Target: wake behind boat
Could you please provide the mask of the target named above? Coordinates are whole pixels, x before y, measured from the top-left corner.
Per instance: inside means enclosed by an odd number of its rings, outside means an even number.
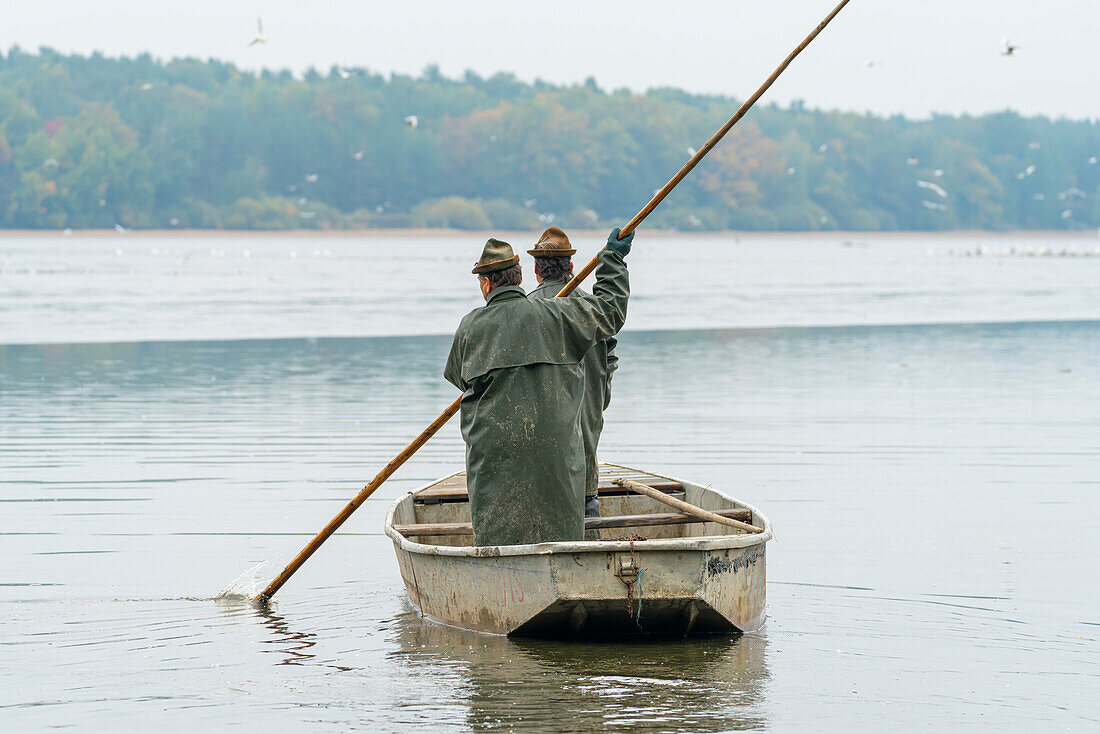
[[[586,520],[586,528],[600,533],[599,540],[503,546],[474,546],[464,471],[454,474],[397,498],[386,515],[385,532],[393,540],[402,576],[411,600],[427,615],[445,623],[486,632],[515,635],[632,635],[655,634],[696,635],[739,633],[759,628],[765,617],[765,544],[772,537],[771,524],[758,510],[715,489],[619,465],[601,464],[599,487],[600,518]],[[619,480],[633,481],[722,516],[762,528],[756,533],[669,511],[666,505],[620,486]]]

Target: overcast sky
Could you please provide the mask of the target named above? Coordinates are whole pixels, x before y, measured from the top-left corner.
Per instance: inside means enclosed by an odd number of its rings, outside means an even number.
[[[367,0],[190,0],[170,3],[157,0],[5,0],[0,48],[49,46],[67,52],[131,55],[147,51],[160,58],[187,56],[224,59],[247,69],[361,66],[380,72],[416,73],[434,62],[450,77],[470,68],[484,75],[508,70],[522,79],[570,83],[593,76],[603,88],[668,86],[745,98],[831,9],[837,0],[509,0],[398,0],[384,3]],[[787,102],[798,97],[815,107],[925,116],[933,112],[986,112],[1006,109],[1077,118],[1100,118],[1100,1],[1088,0],[853,0],[776,84],[763,101]],[[261,15],[269,44],[246,48],[256,31],[256,15]],[[1004,36],[1020,46],[1014,57],[999,54]]]

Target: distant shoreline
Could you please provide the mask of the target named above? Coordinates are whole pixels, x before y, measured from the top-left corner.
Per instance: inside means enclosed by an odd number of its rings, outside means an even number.
[[[96,229],[74,230],[67,234],[57,230],[0,229],[0,240],[6,237],[36,237],[120,238],[133,237],[176,238],[224,237],[341,238],[424,237],[474,238],[488,236],[523,238],[537,237],[542,230],[467,230],[436,228],[397,228],[393,229],[329,230],[236,230],[214,229],[135,229],[120,233],[112,229]],[[935,237],[942,238],[1025,238],[1100,239],[1100,231],[1020,230],[1001,231],[966,230],[926,231],[921,230],[887,231],[742,231],[735,230],[691,231],[643,230],[645,237],[722,237],[752,239],[787,238],[812,239],[873,239]],[[606,237],[607,229],[568,229],[569,235],[576,237]]]

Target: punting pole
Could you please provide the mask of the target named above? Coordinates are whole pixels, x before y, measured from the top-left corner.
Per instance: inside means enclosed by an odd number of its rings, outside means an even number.
[[[460,409],[461,395],[391,461],[333,518],[256,598],[255,603],[265,604],[310,557],[362,504],[378,488],[444,425]],[[640,224],[717,144],[747,112],[799,54],[812,42],[850,0],[842,0],[827,17],[792,51],[757,90],[737,111],[682,167],[621,230],[620,237],[625,237],[635,230]],[[596,268],[598,255],[576,273],[556,296],[566,297]]]
[[[644,484],[629,479],[619,478],[614,483],[674,508],[681,512],[707,522],[712,522],[732,527],[753,533],[763,533],[764,529],[738,520],[733,518],[704,509],[670,496],[659,490]]]
[[[844,7],[850,0],[842,0],[825,18],[784,60],[758,89],[741,106],[737,111],[682,167],[621,230],[620,238],[627,236],[642,222],[718,143],[747,112],[792,62],[821,32]],[[595,256],[585,267],[576,273],[557,295],[560,297],[568,295],[596,268],[597,260]]]

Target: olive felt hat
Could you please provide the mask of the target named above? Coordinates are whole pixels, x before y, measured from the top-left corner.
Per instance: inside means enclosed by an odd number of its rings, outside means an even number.
[[[520,256],[515,255],[510,244],[490,237],[486,243],[481,257],[471,272],[475,274],[481,274],[505,269],[517,264]]]
[[[545,230],[532,250],[528,250],[528,254],[537,257],[571,256],[577,252],[572,246],[565,232],[556,226],[552,226]]]

